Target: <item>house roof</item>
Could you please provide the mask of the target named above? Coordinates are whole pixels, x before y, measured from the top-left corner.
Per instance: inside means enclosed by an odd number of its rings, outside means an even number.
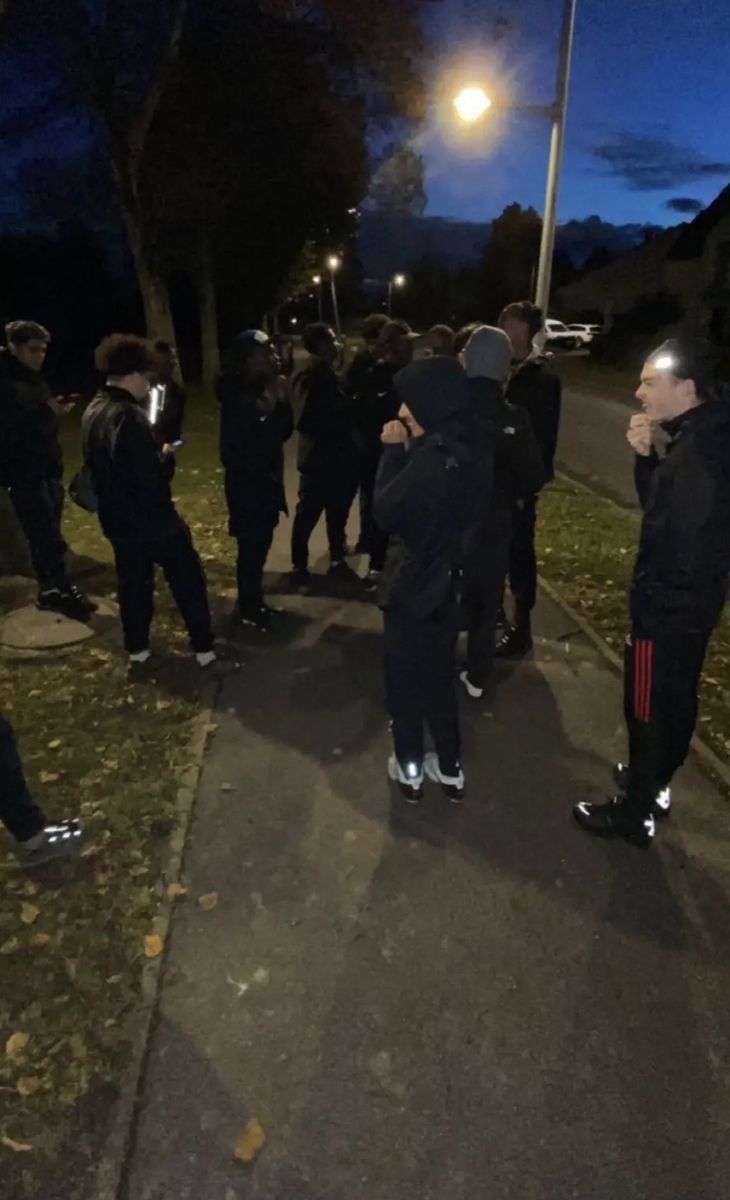
[[[703,253],[708,236],[720,221],[730,216],[730,185],[728,185],[709,206],[700,212],[693,221],[685,226],[669,252],[668,258],[672,260],[686,260],[700,258]]]

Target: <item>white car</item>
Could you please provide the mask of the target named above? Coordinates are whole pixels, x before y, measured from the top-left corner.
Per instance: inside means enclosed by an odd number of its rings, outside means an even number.
[[[596,336],[602,332],[602,326],[595,324],[591,324],[575,323],[568,326],[568,330],[576,336],[580,345],[586,346],[590,344]]]
[[[545,322],[544,335],[544,347],[554,350],[561,350],[570,351],[575,350],[580,343],[577,335],[569,330],[567,325],[558,320],[548,318]]]

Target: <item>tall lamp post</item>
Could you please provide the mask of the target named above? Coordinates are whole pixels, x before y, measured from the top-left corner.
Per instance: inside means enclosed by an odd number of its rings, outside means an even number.
[[[322,278],[321,274],[315,274],[312,278],[312,283],[316,286],[317,290],[318,314],[318,319],[320,323],[323,321],[323,306],[322,283]]]
[[[389,282],[388,287],[388,294],[387,313],[390,318],[392,315],[392,307],[393,293],[394,289],[400,289],[404,287],[406,283],[406,279],[405,275],[398,273],[393,276]]]
[[[332,303],[336,334],[339,337],[341,333],[340,317],[336,283],[336,273],[341,266],[341,259],[336,255],[330,255],[327,260],[327,265],[330,271],[330,278]]]
[[[557,217],[559,188],[564,148],[566,120],[575,25],[577,0],[564,0],[562,30],[557,75],[555,102],[551,106],[528,105],[506,105],[509,109],[539,114],[550,118],[552,125],[545,207],[536,287],[535,302],[547,316],[551,286]],[[467,122],[477,121],[493,104],[481,87],[471,86],[462,90],[453,102],[460,117]]]

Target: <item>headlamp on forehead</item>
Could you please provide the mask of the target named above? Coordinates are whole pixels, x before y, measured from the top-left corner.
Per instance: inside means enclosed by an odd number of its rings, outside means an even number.
[[[679,364],[677,357],[667,352],[662,352],[651,360],[652,364],[657,370],[664,371],[676,371]]]

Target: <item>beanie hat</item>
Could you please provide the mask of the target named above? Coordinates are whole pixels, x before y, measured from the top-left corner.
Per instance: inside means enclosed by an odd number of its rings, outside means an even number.
[[[506,382],[510,372],[513,356],[513,349],[510,339],[503,330],[489,326],[480,326],[472,334],[464,350],[466,370],[469,378],[485,378],[502,383]]]

